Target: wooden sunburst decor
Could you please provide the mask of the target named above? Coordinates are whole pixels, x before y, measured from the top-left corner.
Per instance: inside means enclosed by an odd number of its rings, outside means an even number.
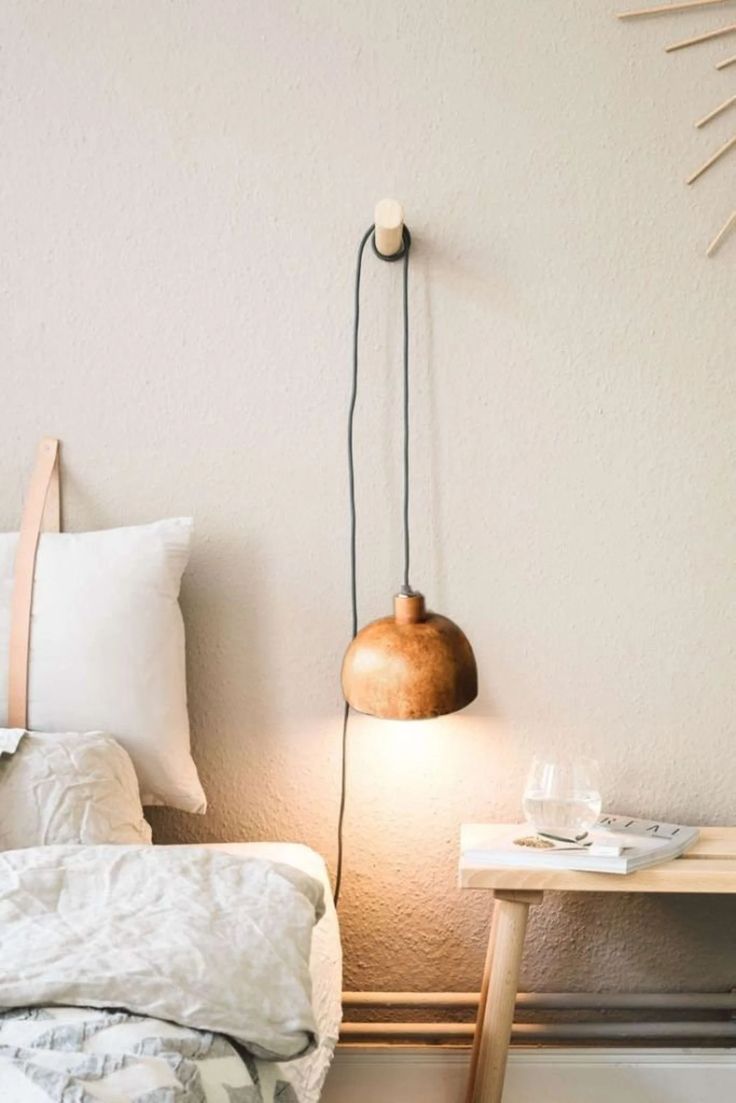
[[[629,20],[708,8],[715,8],[727,4],[730,0],[679,0],[679,2],[658,5],[651,7],[619,13],[618,18],[622,20]],[[717,27],[695,36],[669,44],[664,48],[668,53],[695,46],[701,43],[736,34],[736,21],[725,26]],[[707,161],[690,174],[686,181],[686,185],[691,185],[727,154],[736,147],[736,134],[710,156]],[[708,256],[713,256],[731,234],[736,227],[736,210],[734,210],[708,246],[706,252]],[[714,108],[694,124],[698,128],[704,127],[736,104],[736,95],[732,95]],[[723,59],[716,64],[716,69],[724,70],[736,64],[736,54]]]

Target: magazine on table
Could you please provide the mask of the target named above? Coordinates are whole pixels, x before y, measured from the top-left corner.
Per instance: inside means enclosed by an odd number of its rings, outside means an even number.
[[[521,868],[543,868],[626,874],[674,859],[683,854],[698,838],[698,828],[658,821],[604,813],[599,818],[594,828],[582,838],[574,840],[536,834],[530,824],[511,825],[501,829],[472,824],[463,826],[462,851],[464,864],[471,865],[476,861],[483,866],[505,866]]]

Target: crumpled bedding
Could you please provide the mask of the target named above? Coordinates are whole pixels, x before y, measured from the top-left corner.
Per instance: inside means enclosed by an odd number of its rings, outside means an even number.
[[[10,1010],[0,1018],[0,1099],[28,1103],[239,1103],[300,1102],[292,1086],[278,1083],[277,1066],[268,1063],[296,1058],[314,1046],[316,1029],[310,1001],[309,955],[312,927],[323,911],[323,885],[292,866],[195,847],[35,847],[0,854],[0,1007]]]
[[[0,728],[0,851],[43,845],[147,844],[151,842],[151,829],[144,817],[134,767],[127,753],[115,739],[102,732],[43,733]]]
[[[175,1024],[123,1012],[88,1009],[45,1007],[0,1013],[0,1099],[5,1103],[200,1103],[302,1103],[302,1097],[284,1075],[282,1064],[261,1061],[238,1049],[223,1035],[181,1027]]]

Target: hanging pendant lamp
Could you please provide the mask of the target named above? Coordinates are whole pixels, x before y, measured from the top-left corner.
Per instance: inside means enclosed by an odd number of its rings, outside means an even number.
[[[456,712],[472,702],[477,695],[477,669],[471,645],[461,629],[451,620],[438,614],[426,612],[423,594],[412,592],[394,597],[394,614],[372,622],[361,629],[347,650],[342,667],[342,685],[346,700],[357,711],[381,718],[407,720],[432,718]]]
[[[349,483],[350,487],[353,638],[345,654],[342,669],[342,689],[347,704],[359,712],[386,719],[425,719],[453,713],[465,707],[477,697],[477,668],[471,645],[461,629],[451,619],[426,610],[424,596],[411,588],[409,580],[410,547],[409,524],[409,345],[408,274],[411,237],[404,224],[401,205],[386,199],[377,205],[375,225],[366,232],[359,247],[356,275],[353,356],[353,383],[349,419]],[[388,261],[403,260],[403,305],[404,327],[403,369],[404,381],[404,430],[403,453],[404,497],[404,576],[400,592],[394,597],[394,613],[357,630],[356,569],[356,517],[354,483],[353,425],[357,393],[361,270],[364,248],[370,239],[376,256]]]

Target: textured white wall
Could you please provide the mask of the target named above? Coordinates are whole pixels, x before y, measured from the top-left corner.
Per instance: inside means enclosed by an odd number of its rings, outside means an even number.
[[[702,249],[733,207],[733,159],[686,190],[683,177],[734,130],[733,114],[699,134],[691,123],[733,89],[734,73],[713,71],[722,44],[665,57],[661,45],[716,21],[714,14],[623,26],[612,17],[613,0],[285,3],[208,0],[7,0],[0,8],[2,55],[0,523],[13,528],[36,438],[45,431],[64,439],[69,528],[92,528],[193,512],[198,538],[184,593],[195,749],[212,802],[207,818],[156,814],[159,839],[298,838],[333,856],[339,769],[339,661],[349,631],[345,435],[354,250],[379,196],[402,198],[416,243],[412,268],[416,586],[466,628],[477,652],[483,690],[465,715],[403,729],[363,720],[352,731],[343,913],[349,986],[471,988],[478,980],[489,901],[455,890],[457,829],[462,820],[516,816],[528,758],[537,750],[584,748],[601,758],[609,807],[718,823],[736,819],[734,607],[734,299],[736,239],[709,263]],[[554,899],[534,914],[526,987],[731,985],[736,903],[651,900],[622,905]],[[358,439],[361,619],[385,613],[399,580],[400,271],[368,258]]]

